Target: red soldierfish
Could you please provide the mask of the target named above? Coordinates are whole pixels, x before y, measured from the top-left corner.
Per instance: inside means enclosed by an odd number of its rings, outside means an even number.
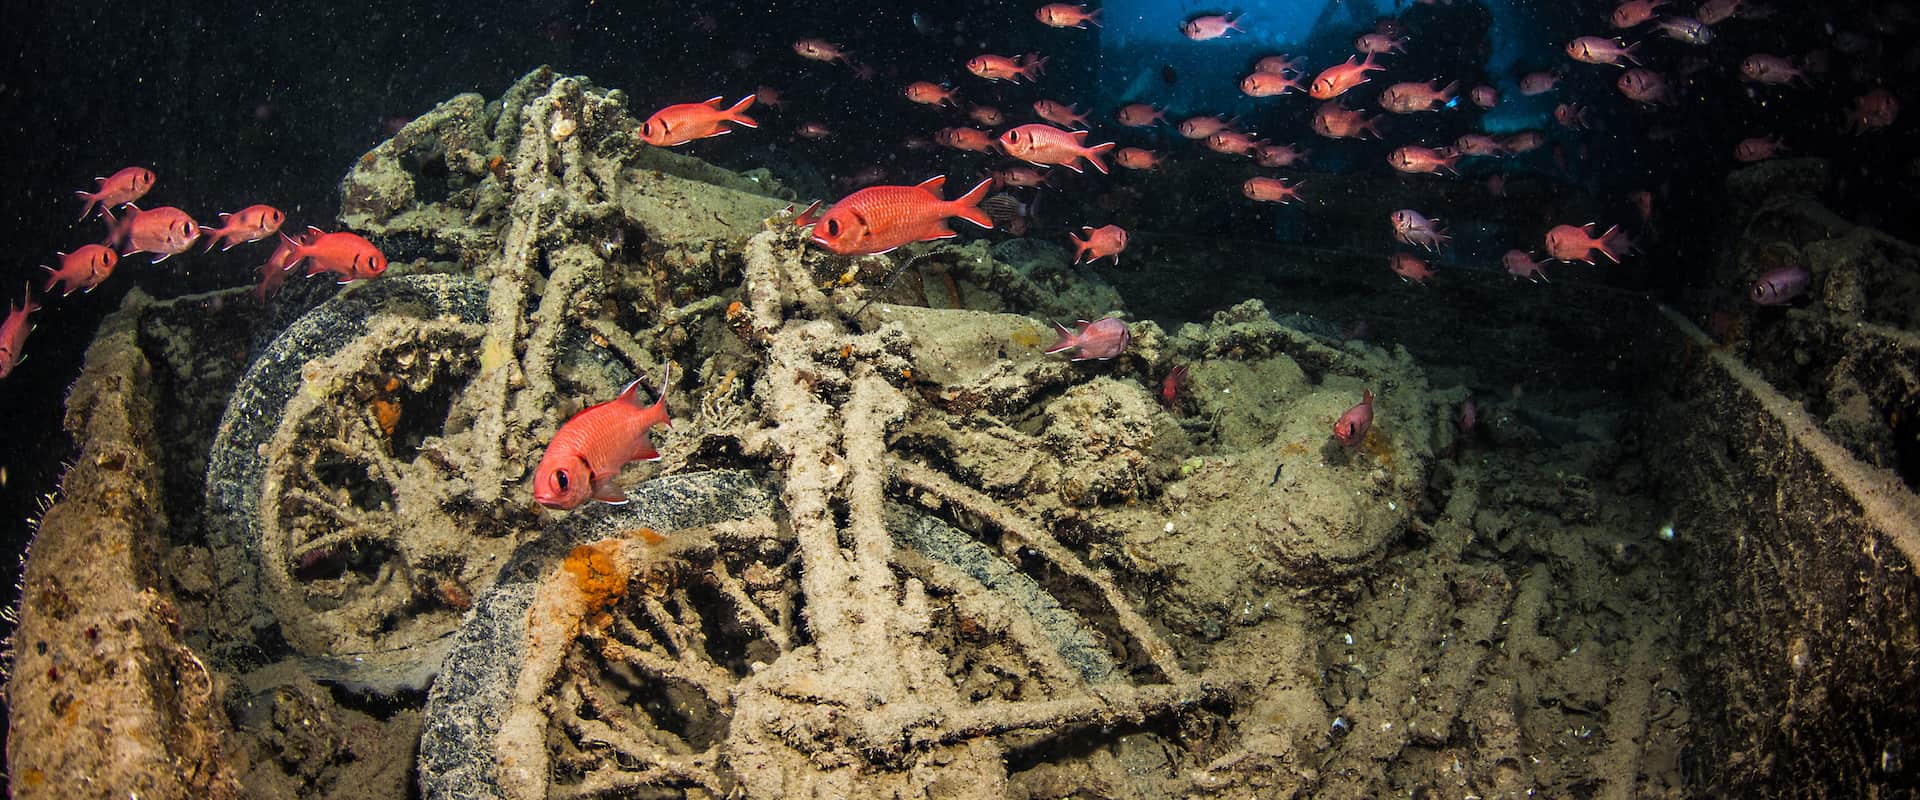
[[[1367,118],[1359,111],[1346,108],[1337,101],[1328,101],[1317,108],[1311,121],[1310,126],[1316,133],[1328,138],[1363,138],[1362,133],[1372,133],[1375,138],[1383,138],[1377,127],[1379,117]]]
[[[1212,151],[1227,155],[1253,157],[1256,149],[1270,144],[1265,140],[1255,140],[1254,135],[1232,130],[1221,130],[1206,138],[1206,146]]]
[[[308,260],[307,278],[328,271],[339,276],[339,283],[344,284],[356,280],[376,278],[389,266],[386,257],[375,245],[357,234],[346,232],[326,233],[309,226],[307,234],[297,241],[282,233],[283,244],[291,243],[294,247],[286,256],[287,269],[291,269],[302,260]]]
[[[1023,166],[1015,166],[993,171],[992,178],[995,183],[996,188],[1008,186],[1024,188],[1036,188],[1047,185],[1049,175],[1029,167]]]
[[[1373,32],[1360,35],[1354,41],[1353,45],[1356,51],[1366,54],[1385,54],[1393,52],[1406,53],[1405,46],[1408,40],[1405,36],[1397,38],[1381,33]]]
[[[1396,238],[1401,242],[1435,251],[1450,241],[1450,236],[1440,230],[1437,220],[1431,219],[1412,209],[1403,209],[1392,213],[1390,219]]]
[[[623,504],[628,500],[614,481],[622,467],[633,461],[660,459],[650,440],[649,431],[654,425],[672,426],[665,403],[665,390],[670,381],[671,363],[662,371],[659,399],[645,406],[638,379],[626,386],[616,399],[587,407],[563,424],[555,434],[534,472],[534,500],[545,507],[564,510],[576,508],[590,499],[612,504]]]
[[[1023,78],[1032,83],[1042,74],[1047,58],[1035,52],[1019,57],[1008,57],[991,54],[983,54],[968,60],[966,67],[972,74],[985,79],[996,81],[1004,80],[1018,83]]]
[[[118,254],[110,248],[97,244],[82,245],[71,253],[57,253],[61,260],[61,268],[42,267],[51,273],[47,284],[43,291],[51,292],[57,284],[64,284],[62,291],[63,297],[77,290],[88,292],[108,278],[119,260]]]
[[[1314,99],[1327,100],[1337,97],[1358,85],[1371,81],[1365,74],[1370,71],[1383,71],[1385,67],[1374,64],[1372,53],[1368,53],[1364,61],[1356,62],[1355,57],[1350,56],[1345,63],[1327,68],[1311,83],[1310,94]]]
[[[1510,249],[1503,257],[1502,261],[1506,271],[1516,279],[1525,278],[1533,282],[1542,282],[1548,280],[1544,271],[1544,262],[1537,262],[1532,259],[1530,253],[1517,249]]]
[[[1568,42],[1565,48],[1568,55],[1576,60],[1591,64],[1625,66],[1624,62],[1631,62],[1636,65],[1640,64],[1634,52],[1638,44],[1629,45],[1620,39],[1612,39],[1596,36],[1583,36]]]
[[[1736,159],[1744,163],[1751,163],[1771,159],[1789,150],[1780,138],[1776,137],[1751,137],[1743,140],[1737,144],[1734,151]]]
[[[1183,364],[1172,369],[1163,380],[1159,394],[1159,399],[1162,404],[1170,408],[1176,404],[1180,390],[1187,382],[1189,371],[1189,365]]]
[[[1085,6],[1065,3],[1051,3],[1036,9],[1035,16],[1040,22],[1048,26],[1058,28],[1075,28],[1084,29],[1088,23],[1100,28],[1100,10],[1088,12]]]
[[[989,132],[967,127],[943,128],[935,134],[934,138],[941,145],[960,150],[974,152],[992,152],[996,142]]]
[[[1287,204],[1299,198],[1298,190],[1304,185],[1304,180],[1288,186],[1282,179],[1258,176],[1243,181],[1242,191],[1245,196],[1255,201]]]
[[[1487,85],[1480,85],[1473,88],[1470,92],[1470,97],[1477,107],[1484,109],[1493,109],[1499,104],[1499,92],[1495,87]]]
[[[1614,27],[1620,29],[1633,28],[1656,17],[1655,9],[1666,4],[1665,0],[1627,0],[1616,7],[1611,16],[1611,21]]]
[[[104,243],[111,245],[117,242],[123,256],[141,252],[156,254],[152,263],[158,263],[173,255],[187,250],[201,233],[201,229],[188,214],[175,207],[161,207],[150,210],[142,210],[136,205],[127,203],[131,213],[119,220],[113,227]]]
[[[1672,102],[1667,83],[1659,73],[1645,68],[1633,68],[1622,74],[1616,83],[1619,90],[1623,95],[1637,102],[1651,104],[1668,103]]]
[[[1132,127],[1147,127],[1159,122],[1165,122],[1164,111],[1144,103],[1133,103],[1121,107],[1116,113],[1116,118],[1123,126]]]
[[[0,379],[7,377],[25,358],[24,341],[33,328],[28,316],[41,308],[32,302],[29,285],[24,301],[24,306],[15,305],[4,322],[0,324]]]
[[[292,264],[289,258],[296,248],[316,238],[316,234],[310,231],[302,234],[297,241],[283,237],[265,262],[257,269],[261,274],[261,281],[251,293],[256,301],[264,304],[271,295],[275,294],[288,275]]]
[[[1184,138],[1193,139],[1204,139],[1221,130],[1228,128],[1234,123],[1216,116],[1195,116],[1182,121],[1177,128]]]
[[[1060,340],[1042,352],[1048,354],[1058,353],[1070,349],[1078,349],[1071,361],[1110,359],[1124,352],[1130,341],[1130,330],[1123,320],[1116,317],[1109,317],[1093,322],[1078,319],[1079,331],[1073,332],[1056,322],[1054,324],[1060,335]]]
[[[1303,162],[1308,158],[1310,151],[1300,149],[1292,145],[1264,145],[1254,148],[1254,155],[1256,162],[1259,166],[1271,168],[1285,168]]]
[[[1305,91],[1305,87],[1297,83],[1295,79],[1279,72],[1256,70],[1242,79],[1239,85],[1243,94],[1252,97],[1282,96],[1291,91]]]
[[[993,186],[992,178],[983,180],[960,198],[950,201],[941,198],[945,176],[937,176],[914,186],[872,186],[858,190],[837,203],[814,224],[812,238],[814,243],[838,255],[861,255],[883,253],[908,243],[953,237],[957,235],[945,222],[950,217],[958,217],[985,229],[994,228],[993,220],[977,206]]]
[[[1535,96],[1553,90],[1560,81],[1560,76],[1556,74],[1547,72],[1534,72],[1526,75],[1521,78],[1518,85],[1522,94],[1526,96]]]
[[[1545,244],[1550,257],[1564,261],[1579,261],[1592,264],[1591,252],[1596,249],[1616,264],[1620,262],[1620,255],[1617,249],[1619,228],[1616,224],[1598,238],[1590,236],[1595,223],[1589,223],[1579,226],[1562,224],[1550,229],[1545,236]]]
[[[1686,17],[1674,16],[1655,19],[1655,26],[1672,39],[1694,45],[1706,45],[1713,41],[1714,35],[1711,29],[1704,23],[1697,19]]]
[[[1048,99],[1042,99],[1033,103],[1032,107],[1037,115],[1047,121],[1064,128],[1073,128],[1084,129],[1088,127],[1085,113],[1079,112],[1075,106]]]
[[[1193,17],[1182,24],[1181,29],[1184,35],[1191,40],[1202,41],[1225,37],[1231,31],[1245,31],[1237,24],[1237,20],[1231,15],[1206,15]]]
[[[1783,305],[1804,293],[1810,282],[1810,273],[1803,267],[1797,265],[1777,268],[1763,275],[1753,284],[1750,294],[1755,303],[1761,305]]]
[[[1779,85],[1799,78],[1804,84],[1806,76],[1786,58],[1763,53],[1756,53],[1743,60],[1740,68],[1742,76],[1747,80],[1770,85]]]
[[[1439,89],[1435,89],[1432,82],[1405,82],[1392,85],[1382,92],[1378,101],[1383,109],[1393,113],[1406,114],[1437,110],[1454,100],[1458,82],[1454,81]]]
[[[1162,157],[1152,151],[1133,147],[1125,147],[1115,152],[1114,159],[1117,165],[1124,168],[1136,170],[1151,170],[1156,169],[1161,165]]]
[[[154,185],[156,178],[151,170],[140,167],[127,167],[109,176],[96,178],[99,187],[94,192],[76,191],[76,195],[87,200],[79,219],[84,221],[97,207],[110,223],[113,219],[112,209],[136,201],[145,195]]]
[[[955,92],[951,88],[927,81],[917,81],[907,85],[903,91],[904,96],[913,102],[926,105],[945,105],[957,107],[958,103]]]
[[[1391,150],[1386,160],[1392,167],[1401,172],[1413,174],[1436,174],[1442,171],[1455,175],[1459,174],[1456,167],[1460,157],[1448,148],[1429,148],[1421,146],[1409,145]]]
[[[1003,133],[998,141],[1004,151],[1014,157],[1039,165],[1056,165],[1063,166],[1077,173],[1082,171],[1076,163],[1083,157],[1100,173],[1107,174],[1109,170],[1100,158],[1100,154],[1115,147],[1113,141],[1089,147],[1084,144],[1088,131],[1067,131],[1045,124],[1034,123],[1016,127]]]
[[[285,219],[285,213],[269,205],[253,205],[236,212],[219,214],[224,223],[220,228],[205,230],[208,251],[217,245],[222,245],[223,252],[238,244],[258,241],[271,236],[279,230]]]
[[[671,105],[654,113],[638,129],[639,138],[649,144],[660,147],[676,146],[698,139],[731,133],[733,129],[725,127],[724,123],[732,123],[751,128],[758,128],[757,122],[743,113],[756,101],[756,95],[748,95],[730,107],[722,109],[722,98],[717,96],[704,102]]]
[[[1847,127],[1855,133],[1861,133],[1890,126],[1898,116],[1899,104],[1897,98],[1885,89],[1875,89],[1855,99],[1854,108],[1846,112]]]
[[[1356,447],[1364,441],[1374,416],[1374,398],[1369,389],[1363,391],[1363,400],[1345,412],[1333,425],[1333,434],[1345,447]]]
[[[1291,58],[1284,54],[1263,57],[1256,62],[1254,67],[1255,71],[1283,74],[1303,75],[1304,56]]]
[[[802,39],[794,43],[793,48],[795,52],[803,58],[830,63],[836,61],[852,64],[848,54],[837,45],[818,39]]]
[[[1714,25],[1738,15],[1743,0],[1705,0],[1696,11],[1697,18],[1706,25]]]
[[[1118,255],[1126,248],[1128,239],[1127,231],[1116,225],[1110,224],[1097,229],[1087,226],[1083,226],[1084,239],[1076,238],[1069,234],[1077,249],[1074,264],[1091,263],[1100,259],[1111,257],[1116,266],[1118,262]]]
[[[1425,261],[1409,253],[1395,253],[1390,258],[1390,268],[1394,273],[1402,278],[1404,282],[1410,282],[1424,285],[1425,279],[1434,275]]]

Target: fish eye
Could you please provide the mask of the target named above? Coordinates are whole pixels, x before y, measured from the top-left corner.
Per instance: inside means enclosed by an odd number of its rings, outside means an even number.
[[[555,470],[554,477],[554,481],[557,488],[562,491],[567,491],[569,487],[569,479],[567,471],[563,469]]]
[[[837,236],[840,232],[840,225],[836,219],[829,219],[827,222],[827,228],[830,236]]]
[[[643,123],[640,128],[640,132],[643,137],[651,135],[651,123]]]

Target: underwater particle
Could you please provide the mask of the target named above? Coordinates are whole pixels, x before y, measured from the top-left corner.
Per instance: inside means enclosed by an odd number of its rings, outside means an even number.
[[[1674,524],[1670,521],[1664,523],[1658,528],[1656,533],[1658,537],[1664,541],[1673,541],[1676,536]]]

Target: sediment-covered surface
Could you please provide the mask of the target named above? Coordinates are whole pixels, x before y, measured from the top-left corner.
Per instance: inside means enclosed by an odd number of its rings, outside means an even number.
[[[190,719],[191,740],[157,743],[119,762],[167,778],[158,794],[293,797],[1063,797],[1681,796],[1718,777],[1685,766],[1708,714],[1695,701],[1703,685],[1731,696],[1700,636],[1689,568],[1711,553],[1671,492],[1672,442],[1628,422],[1629,368],[1529,367],[1523,333],[1435,364],[1433,343],[1340,335],[1338,292],[1241,300],[1188,322],[1146,320],[1125,277],[1070,266],[1057,244],[1019,239],[916,245],[890,257],[834,258],[789,225],[780,184],[639,144],[621,93],[541,70],[493,101],[464,95],[421,117],[355,165],[342,184],[343,218],[394,256],[389,275],[312,305],[253,307],[239,293],[130,307],[104,335],[73,404],[72,424],[126,428],[82,439],[123,457],[82,456],[34,551],[11,695],[15,789],[88,796],[71,759],[106,758],[37,709],[92,658],[74,650],[56,674],[31,636],[75,637],[76,607],[43,590],[51,576],[107,585],[116,610],[173,608],[171,618],[118,635],[154,655],[105,690],[149,700],[96,710],[117,726]],[[532,504],[528,474],[559,423],[635,379],[666,396],[674,427],[654,432],[664,460],[625,471],[634,506],[554,512]],[[1528,301],[1523,332],[1556,314],[1600,335],[1648,336],[1647,315],[1608,312],[1619,297],[1574,291]],[[1042,353],[1059,319],[1127,318],[1134,345],[1117,359],[1075,362]],[[72,515],[114,512],[89,492],[165,494],[172,502],[131,506],[113,552],[75,573]],[[1352,281],[1347,262],[1283,248],[1286,270],[1328,288]],[[1368,390],[1378,399],[1374,427],[1351,448],[1332,439],[1332,423]],[[219,401],[150,389],[149,361],[176,387],[203,375]],[[227,354],[256,329],[273,332],[244,371]],[[1791,743],[1715,742],[1758,763]],[[1458,293],[1548,290],[1462,276]],[[1169,396],[1162,379],[1184,365],[1188,381]],[[1459,421],[1471,394],[1478,424]]]

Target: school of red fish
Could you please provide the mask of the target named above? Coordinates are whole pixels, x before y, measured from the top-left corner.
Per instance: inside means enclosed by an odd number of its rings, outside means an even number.
[[[1029,206],[1010,200],[982,208],[990,192],[999,187],[1044,188],[1051,168],[1109,173],[1108,158],[1123,170],[1159,170],[1171,155],[1109,142],[1090,143],[1089,111],[1050,98],[1031,104],[1038,122],[1014,124],[1000,108],[962,104],[962,90],[942,79],[907,82],[901,92],[908,101],[965,115],[967,122],[904,143],[913,150],[936,144],[958,150],[1000,154],[1021,163],[994,170],[953,200],[946,197],[944,175],[912,185],[884,185],[884,171],[871,167],[855,177],[862,187],[826,207],[818,201],[792,219],[818,247],[842,257],[884,253],[903,245],[955,237],[954,218],[982,229],[996,228],[995,210],[1014,209],[1016,223]],[[356,234],[308,229],[297,237],[279,232],[286,215],[269,205],[254,205],[223,215],[219,228],[203,228],[180,208],[135,206],[157,183],[152,171],[131,166],[104,178],[84,198],[83,221],[97,210],[109,227],[104,241],[59,254],[44,291],[89,291],[108,279],[123,256],[149,252],[157,264],[202,240],[225,249],[279,235],[255,293],[263,302],[303,260],[309,276],[332,272],[341,283],[378,277],[388,265],[378,248]],[[653,425],[669,424],[663,374],[657,401],[645,405],[634,382],[615,399],[580,411],[557,430],[533,476],[534,498],[543,506],[569,510],[591,499],[619,503],[624,496],[611,479],[630,461],[659,457],[647,435]],[[1389,16],[1355,37],[1354,55],[1320,70],[1310,81],[1304,59],[1276,53],[1259,59],[1237,87],[1250,98],[1282,98],[1297,94],[1317,102],[1308,127],[1322,138],[1383,138],[1382,121],[1342,102],[1357,87],[1392,76],[1391,58],[1418,46],[1400,21]],[[1640,47],[1623,36],[1656,33],[1688,47],[1706,47],[1715,40],[1713,26],[1770,13],[1750,0],[1704,0],[1690,16],[1665,13],[1668,0],[1625,0],[1605,21],[1613,35],[1584,35],[1565,43],[1564,54],[1578,64],[1622,70],[1615,86],[1628,102],[1650,105],[1676,104],[1676,90],[1663,73],[1642,65]],[[1171,127],[1212,152],[1278,170],[1304,163],[1311,152],[1295,144],[1275,144],[1231,119],[1200,115],[1170,124],[1163,108],[1133,101],[1117,108],[1113,120],[1125,128]],[[672,147],[761,126],[747,111],[784,106],[778,90],[763,85],[729,106],[722,98],[665,106],[639,125],[634,136],[651,146]],[[1617,264],[1636,247],[1621,225],[1569,220],[1542,232],[1543,261],[1528,248],[1511,248],[1501,262],[1515,280],[1544,281],[1549,261],[1594,263],[1595,253]],[[1542,131],[1524,130],[1501,137],[1474,132],[1437,146],[1410,142],[1391,149],[1385,161],[1401,173],[1457,176],[1462,158],[1508,158],[1546,145]],[[1446,113],[1464,100],[1485,111],[1502,102],[1496,87],[1429,79],[1394,82],[1378,94],[1377,104],[1388,114]],[[1056,327],[1061,338],[1044,353],[1070,353],[1073,361],[1113,359],[1126,351],[1132,336],[1124,320],[1109,318]],[[981,81],[1036,85],[1045,80],[1046,54],[978,54],[955,67]],[[1810,60],[1753,52],[1737,62],[1741,77],[1765,92],[1791,92],[1806,86]],[[1452,241],[1438,218],[1402,208],[1387,219],[1395,241],[1436,254]],[[1900,104],[1889,90],[1877,87],[1853,99],[1844,128],[1861,135],[1893,126]],[[1108,223],[1069,235],[1077,264],[1119,260],[1129,241],[1128,231]],[[20,363],[35,304],[30,294],[0,325],[0,379]],[[1167,22],[1195,43],[1225,38],[1247,31],[1239,14],[1203,14]],[[1304,181],[1258,175],[1243,181],[1239,191],[1251,203],[1304,203]],[[864,80],[877,72],[828,39],[805,38],[791,46],[799,58],[845,66]],[[1101,26],[1100,10],[1059,2],[1039,6],[1033,17],[1050,28],[1078,30]],[[1768,273],[1751,290],[1757,304],[1787,303],[1806,287],[1805,271]],[[1331,426],[1335,440],[1358,447],[1375,417],[1371,390]],[[1408,283],[1425,284],[1436,272],[1416,251],[1391,252],[1388,268]],[[1732,155],[1744,163],[1789,152],[1778,136],[1756,135],[1737,143]],[[1565,73],[1557,70],[1520,74],[1515,82],[1523,96],[1556,92]],[[1568,129],[1587,128],[1589,107],[1565,101],[1552,116]],[[1188,372],[1179,364],[1161,382],[1161,401],[1173,406]],[[1652,194],[1643,190],[1629,196],[1644,228],[1652,223]],[[817,141],[835,134],[817,120],[796,124],[795,135]],[[1490,177],[1487,189],[1503,197],[1504,177]]]

